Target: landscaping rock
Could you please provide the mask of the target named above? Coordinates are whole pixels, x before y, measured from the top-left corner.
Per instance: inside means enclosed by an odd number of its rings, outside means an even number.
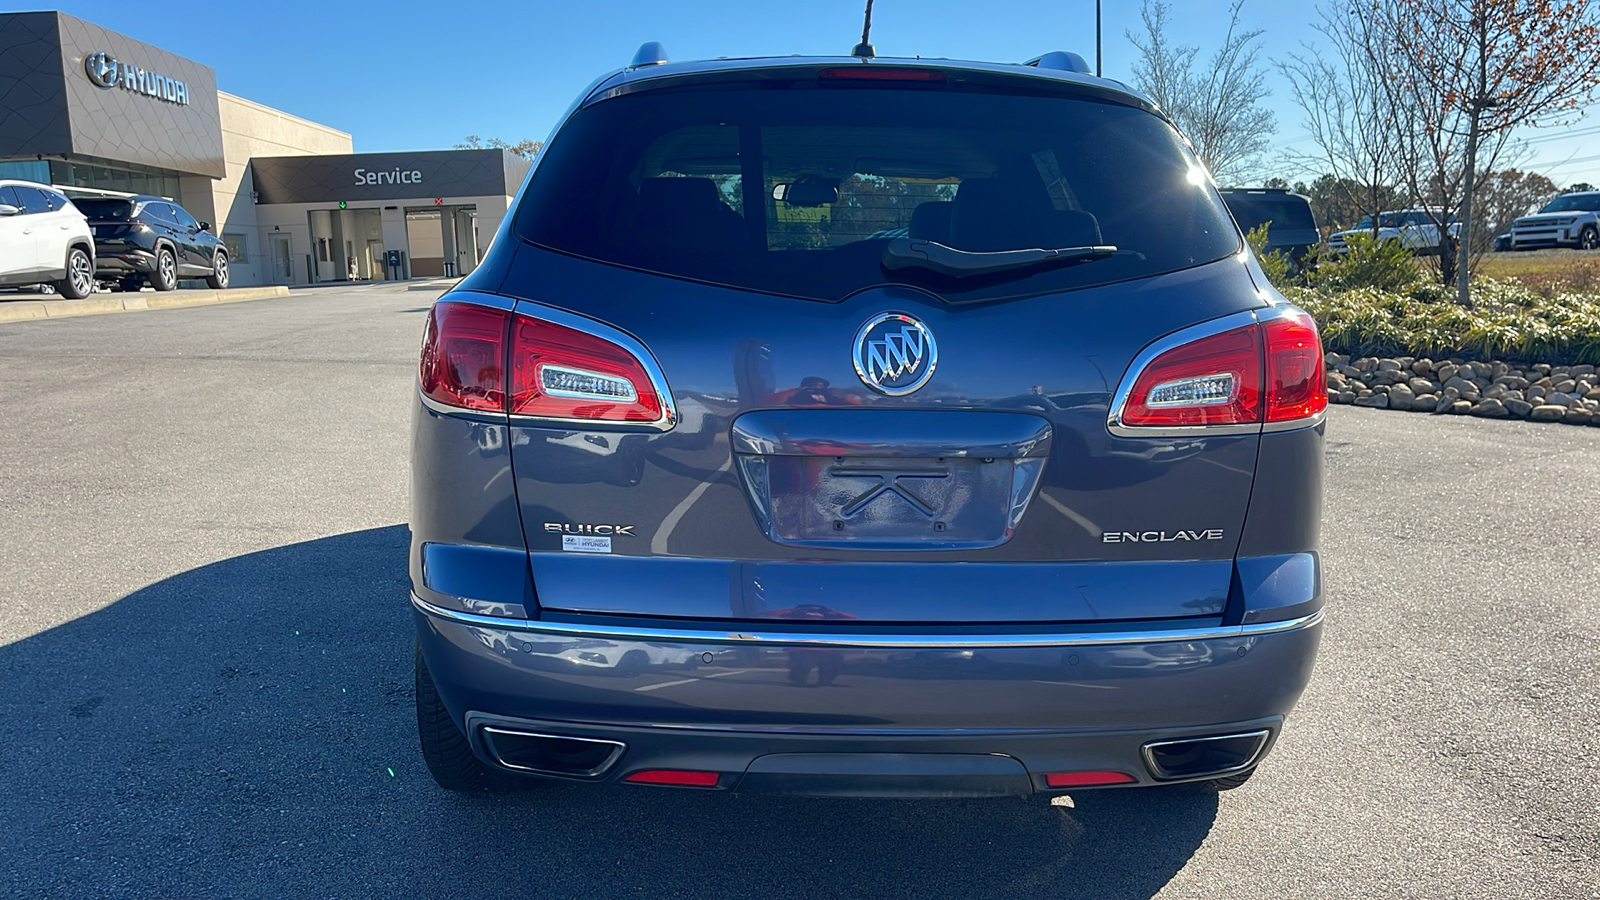
[[[1410,409],[1416,394],[1410,387],[1404,384],[1395,384],[1389,388],[1388,392],[1390,408],[1397,409]]]
[[[1503,374],[1494,378],[1494,383],[1502,385],[1511,390],[1524,390],[1529,387],[1529,381],[1525,378],[1509,374]]]
[[[1528,417],[1533,421],[1544,421],[1548,422],[1559,421],[1565,416],[1567,408],[1556,405],[1542,405],[1532,409]]]
[[[1577,383],[1572,379],[1566,379],[1556,382],[1553,386],[1555,391],[1563,393],[1571,393],[1575,391]]]
[[[1401,370],[1401,365],[1397,360],[1384,358],[1378,361],[1377,367],[1378,371],[1390,371],[1397,372]]]
[[[1504,408],[1509,415],[1518,418],[1526,418],[1535,407],[1534,404],[1526,401],[1514,399],[1508,399],[1503,402]]]
[[[1562,420],[1563,421],[1570,424],[1583,425],[1589,424],[1595,418],[1595,414],[1586,408],[1580,406],[1576,406],[1566,410]]]
[[[1436,393],[1441,390],[1441,386],[1437,383],[1429,379],[1421,377],[1412,377],[1407,383],[1413,392],[1418,395],[1430,393]]]
[[[1410,367],[1412,371],[1422,376],[1429,376],[1435,369],[1434,363],[1431,359],[1423,358],[1413,362]]]
[[[1509,417],[1509,413],[1499,400],[1485,399],[1475,406],[1471,407],[1470,413],[1475,416],[1493,418],[1504,418]]]
[[[1437,395],[1429,394],[1420,394],[1415,396],[1410,407],[1412,411],[1421,412],[1434,412],[1438,406],[1439,398]],[[1391,406],[1394,402],[1392,396],[1391,398]]]
[[[1461,367],[1449,362],[1436,366],[1434,372],[1433,376],[1441,382],[1446,382],[1455,377]]]
[[[1549,392],[1547,389],[1538,385],[1531,385],[1526,392],[1526,397],[1530,400],[1541,399],[1548,396]]]
[[[1566,394],[1558,393],[1553,393],[1545,398],[1545,405],[1555,405],[1564,408],[1570,408],[1576,399]]]
[[[1448,413],[1456,415],[1465,415],[1472,411],[1474,405],[1470,402],[1465,400],[1457,400],[1449,404]]]
[[[1339,393],[1337,396],[1337,402],[1345,404],[1349,404],[1353,403],[1357,396],[1355,392],[1347,390]]]
[[[1595,365],[1590,364],[1582,364],[1571,367],[1570,374],[1575,378],[1583,378],[1595,374],[1597,370]]]
[[[1479,389],[1474,381],[1457,376],[1455,376],[1443,381],[1443,387],[1447,389],[1452,387],[1462,393]]]
[[[1502,362],[1492,364],[1475,361],[1468,364],[1477,377],[1484,378],[1498,377],[1510,371],[1510,367]]]
[[[1385,394],[1371,393],[1364,396],[1357,397],[1352,403],[1356,406],[1384,409],[1389,407],[1389,397]]]

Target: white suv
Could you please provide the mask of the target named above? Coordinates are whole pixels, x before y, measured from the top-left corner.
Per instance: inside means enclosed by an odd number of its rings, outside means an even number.
[[[1418,208],[1383,212],[1379,215],[1375,238],[1380,243],[1397,242],[1406,249],[1416,253],[1437,250],[1440,240],[1438,221],[1441,211]],[[1340,255],[1348,250],[1348,236],[1361,233],[1372,235],[1374,231],[1372,217],[1368,216],[1353,228],[1330,235],[1328,243],[1330,251]],[[1448,229],[1451,238],[1459,237],[1460,223],[1452,219]]]
[[[1543,207],[1538,213],[1518,218],[1513,222],[1509,246],[1514,250],[1526,250],[1553,247],[1573,247],[1584,250],[1600,249],[1600,192],[1586,191],[1563,193]]]
[[[50,284],[63,298],[80,299],[88,296],[94,285],[94,244],[91,230],[85,217],[66,196],[50,187],[24,181],[0,180],[0,285]]]

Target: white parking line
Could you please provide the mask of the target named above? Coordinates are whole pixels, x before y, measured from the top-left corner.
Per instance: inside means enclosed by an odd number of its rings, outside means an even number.
[[[712,484],[713,479],[707,479],[696,486],[664,519],[651,541],[651,554],[666,555],[668,539],[680,520]],[[715,475],[730,470],[733,460],[732,455],[718,468]]]
[[[1063,515],[1086,530],[1091,536],[1098,537],[1102,531],[1094,523],[1048,494],[1042,491],[1038,494],[1047,503]]]
[[[710,674],[700,678],[688,678],[642,686],[635,688],[634,692],[646,692],[674,686],[678,686],[703,680],[741,674],[749,670],[743,669],[735,669]]]
[[[689,684],[701,679],[683,679],[643,686],[638,687],[633,690],[636,692],[644,692],[651,691],[673,686]]]

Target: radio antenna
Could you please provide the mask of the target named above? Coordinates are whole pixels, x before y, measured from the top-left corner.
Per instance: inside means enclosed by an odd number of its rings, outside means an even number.
[[[873,0],[866,0],[864,23],[861,41],[851,52],[851,56],[867,59],[875,58],[875,49],[870,42],[870,32],[872,21]]]

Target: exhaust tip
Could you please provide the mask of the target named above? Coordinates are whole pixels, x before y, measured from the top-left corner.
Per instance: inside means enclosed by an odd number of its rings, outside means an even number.
[[[480,730],[483,749],[495,764],[517,772],[578,778],[596,778],[602,775],[621,757],[626,745],[616,741],[549,735],[485,725]]]
[[[1141,746],[1144,759],[1152,775],[1159,780],[1178,780],[1220,776],[1242,771],[1256,764],[1262,756],[1271,735],[1270,728],[1256,731],[1224,735],[1149,742]]]

